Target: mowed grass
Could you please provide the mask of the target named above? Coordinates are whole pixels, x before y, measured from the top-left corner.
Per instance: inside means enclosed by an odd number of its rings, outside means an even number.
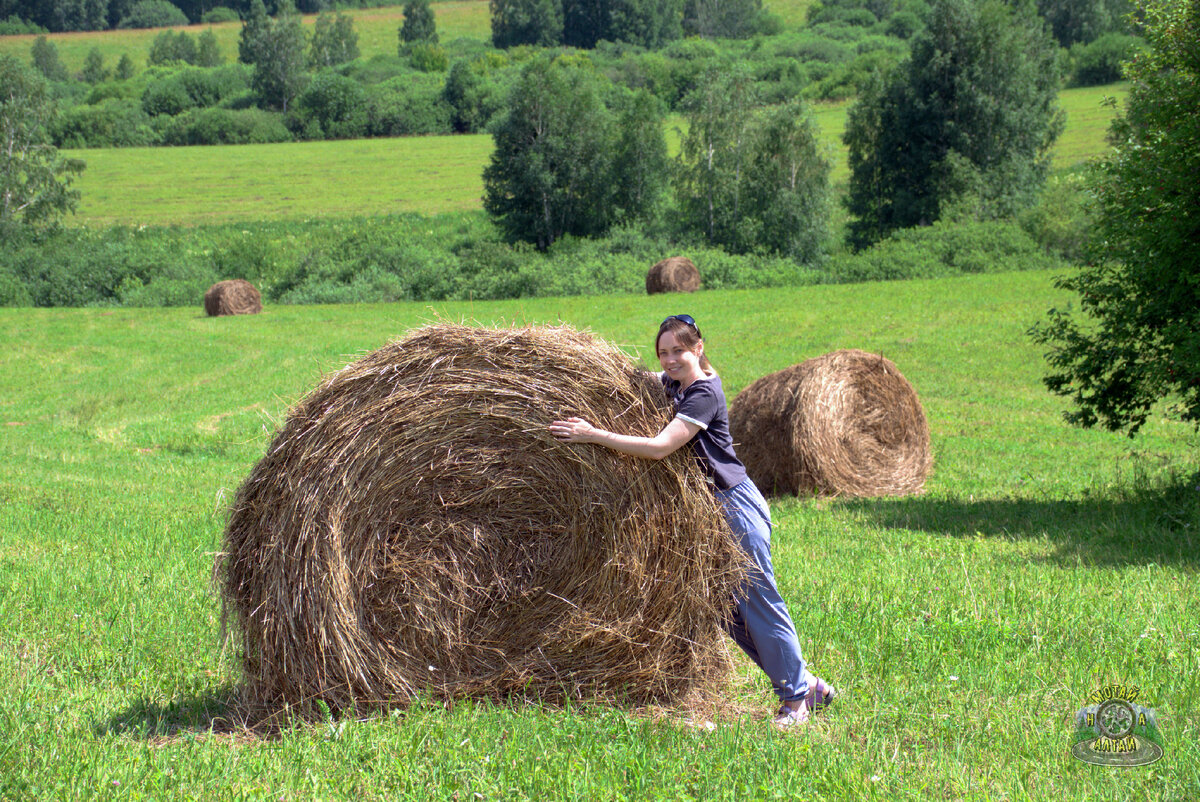
[[[0,798],[694,799],[1191,799],[1200,785],[1200,595],[1196,434],[1161,409],[1138,438],[1070,428],[1060,420],[1063,404],[1042,389],[1040,353],[1023,332],[1050,305],[1070,302],[1045,273],[674,296],[587,297],[473,304],[270,307],[260,316],[208,320],[198,309],[0,311],[0,618]],[[770,731],[771,696],[764,678],[743,660],[728,697],[749,712],[719,718],[712,733],[692,728],[670,715],[648,716],[591,704],[571,709],[463,702],[449,709],[430,704],[297,726],[270,738],[221,726],[237,675],[237,654],[220,640],[220,605],[209,582],[212,556],[221,547],[222,511],[292,404],[330,370],[435,316],[485,322],[568,321],[645,354],[657,320],[683,310],[698,317],[730,397],[760,375],[839,347],[859,347],[888,355],[917,388],[930,422],[936,464],[923,497],[862,500],[773,499],[775,565],[808,659],[843,692],[836,706],[801,732],[782,736]],[[1140,685],[1164,728],[1166,758],[1151,767],[1114,771],[1079,763],[1068,754],[1073,715],[1096,686],[1117,680]]]
[[[490,135],[448,136],[235,146],[69,150],[66,154],[83,159],[88,167],[74,184],[83,194],[77,214],[68,218],[70,224],[192,225],[197,223],[265,219],[302,219],[325,216],[367,215],[411,211],[429,214],[482,208],[482,172],[493,150]],[[1105,96],[1125,97],[1125,85],[1062,91],[1061,103],[1068,112],[1067,127],[1055,150],[1055,166],[1064,167],[1098,155],[1106,149],[1105,132],[1115,110],[1103,103]],[[845,146],[840,143],[849,103],[814,105],[814,116],[834,165],[831,180],[836,188],[849,181]],[[671,151],[677,153],[682,119],[673,115],[666,124]]]
[[[163,29],[136,29],[48,34],[47,38],[55,44],[62,62],[71,73],[81,70],[88,53],[94,48],[99,50],[107,67],[113,69],[123,53],[128,55],[139,68],[145,67],[153,40]],[[367,58],[379,54],[396,55],[398,48],[398,32],[403,23],[402,5],[385,7],[341,11],[353,18],[361,56]],[[431,4],[440,40],[446,42],[461,37],[486,40],[491,36],[488,0],[434,0]],[[220,51],[228,63],[236,61],[242,23],[234,22],[214,25],[201,24],[171,28],[195,36],[211,28],[216,37]],[[30,49],[37,35],[0,36],[0,54],[10,54],[27,63],[30,58]],[[311,34],[317,15],[303,15],[303,22]]]

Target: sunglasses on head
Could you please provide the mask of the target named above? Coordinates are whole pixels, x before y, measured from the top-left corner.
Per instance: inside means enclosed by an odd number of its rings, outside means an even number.
[[[693,317],[687,314],[678,314],[667,317],[664,321],[664,323],[673,320],[677,320],[687,325],[696,331],[698,337],[701,336],[697,325]]]

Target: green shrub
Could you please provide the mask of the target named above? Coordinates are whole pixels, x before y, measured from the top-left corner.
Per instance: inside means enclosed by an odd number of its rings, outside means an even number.
[[[389,136],[448,133],[452,131],[452,109],[442,96],[441,81],[435,76],[428,76],[433,80],[418,80],[413,77],[397,77],[367,90],[368,134],[372,136]]]
[[[1138,37],[1119,33],[1108,33],[1089,43],[1075,45],[1070,49],[1071,75],[1071,85],[1079,87],[1102,85],[1120,81],[1123,76],[1123,64],[1133,58],[1144,42]]]
[[[323,138],[337,139],[362,137],[366,132],[368,124],[368,108],[366,91],[360,83],[331,70],[323,70],[314,76],[295,104],[295,112],[303,121],[305,129],[311,120],[318,125]]]
[[[51,128],[51,138],[57,147],[74,148],[127,147],[155,145],[160,143],[160,137],[151,125],[151,121],[139,102],[130,99],[114,98],[92,105],[70,106],[58,116]]]
[[[7,19],[0,21],[0,36],[17,35],[44,34],[49,32],[46,28],[31,22],[26,21],[14,13],[10,15]]]
[[[205,12],[200,19],[200,23],[211,24],[217,24],[229,22],[236,22],[240,21],[240,17],[237,12],[230,8],[223,6],[217,6]]]
[[[939,221],[931,226],[901,229],[871,247],[854,254],[844,254],[829,265],[828,271],[833,279],[840,282],[853,282],[938,277],[974,273],[988,273],[1051,268],[1059,262],[1050,256],[1016,223],[995,221],[958,223]]]
[[[293,135],[284,123],[282,114],[255,108],[240,110],[220,108],[191,109],[172,119],[162,132],[163,144],[172,145],[260,144],[293,141]]]
[[[117,28],[128,29],[143,29],[189,25],[187,17],[179,8],[166,0],[137,0],[117,24]]]
[[[1087,172],[1081,169],[1052,175],[1048,178],[1040,193],[1036,204],[1021,213],[1018,219],[1022,228],[1040,245],[1048,252],[1059,256],[1068,261],[1079,262],[1083,260],[1094,219],[1085,177]]]
[[[439,45],[427,42],[414,42],[404,46],[409,61],[415,69],[427,73],[436,73],[445,72],[449,65],[449,61],[445,50]]]
[[[212,68],[183,68],[163,75],[150,81],[142,95],[142,105],[146,113],[153,116],[163,114],[173,116],[191,108],[204,108],[218,105],[222,100],[247,92],[250,84],[250,68],[241,64]]]

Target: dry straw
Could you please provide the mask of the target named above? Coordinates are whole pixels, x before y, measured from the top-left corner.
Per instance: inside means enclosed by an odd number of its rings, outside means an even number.
[[[648,294],[653,294],[669,292],[694,292],[700,288],[701,282],[699,271],[691,260],[685,257],[676,256],[665,259],[652,266],[646,277],[646,290]]]
[[[218,316],[261,313],[262,309],[260,293],[251,283],[243,279],[233,279],[216,282],[205,292],[204,305],[207,316]]]
[[[835,351],[758,379],[742,391],[730,407],[730,422],[738,454],[755,483],[767,492],[857,496],[900,495],[921,492],[932,463],[928,425],[916,392],[892,362],[881,356],[853,349]]]
[[[639,371],[614,347],[564,326],[497,330],[439,323],[419,329],[332,374],[296,407],[235,496],[218,571],[227,614],[240,634],[249,703],[305,710],[318,698],[335,707],[395,704],[419,695],[606,699],[672,705],[710,699],[728,678],[728,656],[719,624],[742,574],[739,551],[693,460],[681,452],[661,462],[635,459],[595,445],[558,443],[545,428],[555,418],[576,413],[605,428],[643,436],[656,433],[669,418],[658,379]]]

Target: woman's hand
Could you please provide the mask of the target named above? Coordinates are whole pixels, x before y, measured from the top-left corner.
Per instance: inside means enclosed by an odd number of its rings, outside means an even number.
[[[549,427],[550,433],[557,439],[563,442],[588,442],[596,430],[590,423],[580,417],[572,417],[565,420],[554,421]]]

